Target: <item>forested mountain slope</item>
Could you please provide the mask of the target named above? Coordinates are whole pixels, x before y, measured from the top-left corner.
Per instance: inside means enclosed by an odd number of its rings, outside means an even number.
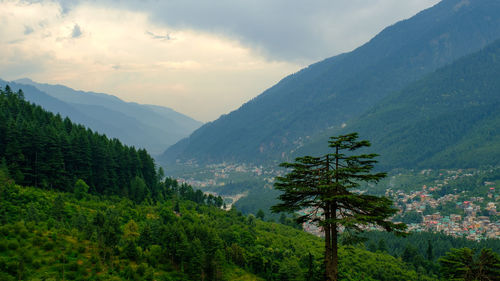
[[[39,105],[54,113],[59,113],[64,117],[68,116],[75,122],[82,124],[111,137],[118,138],[126,144],[148,149],[149,153],[160,154],[168,146],[187,136],[194,130],[199,127],[202,123],[168,108],[160,106],[144,105],[131,102],[125,102],[114,96],[100,93],[77,91],[62,85],[53,85],[37,83],[27,79],[20,79],[8,84],[15,90],[23,89],[26,99]],[[7,82],[0,80],[0,85],[6,86]]]
[[[328,128],[340,128],[344,122],[348,123],[382,100],[387,95],[400,90],[406,85],[467,54],[477,51],[500,37],[500,2],[493,0],[476,1],[444,0],[435,6],[385,29],[370,41],[352,52],[336,56],[314,64],[286,78],[237,110],[201,127],[190,136],[171,147],[163,154],[161,160],[167,162],[195,160],[199,163],[220,162],[263,162],[267,161],[278,162],[288,159],[291,153],[308,141],[310,137]]]
[[[196,203],[182,195],[182,191],[173,185],[169,187],[169,197],[154,204],[146,203],[137,204],[125,198],[88,195],[81,198],[73,194],[20,186],[4,181],[0,171],[0,280],[184,280],[280,280],[323,280],[322,267],[322,253],[323,243],[321,239],[305,232],[275,223],[261,221],[252,216],[244,216],[236,210],[224,211],[202,202]],[[421,272],[417,273],[413,267],[386,253],[368,251],[360,247],[342,247],[340,253],[340,275],[343,280],[436,280]]]
[[[92,192],[102,194],[109,194],[129,196],[133,198],[141,198],[146,193],[153,193],[156,186],[157,177],[155,163],[151,156],[143,149],[137,149],[123,145],[118,139],[109,139],[105,136],[94,132],[81,125],[74,124],[67,118],[63,119],[60,115],[55,115],[41,108],[24,100],[22,91],[14,93],[7,86],[5,91],[0,89],[0,161],[5,160],[12,177],[18,184],[50,188],[55,188],[68,191],[72,190],[77,179],[83,179],[90,187]],[[142,184],[131,184],[134,182],[142,182]]]
[[[296,155],[312,155],[322,152],[321,148],[326,146],[329,135],[354,131],[359,132],[362,137],[370,140],[374,146],[370,149],[380,154],[380,167],[385,169],[396,168],[462,168],[479,167],[483,165],[500,166],[500,39],[478,52],[465,57],[433,73],[392,95],[341,130],[332,130],[316,138],[308,145],[299,150]]]

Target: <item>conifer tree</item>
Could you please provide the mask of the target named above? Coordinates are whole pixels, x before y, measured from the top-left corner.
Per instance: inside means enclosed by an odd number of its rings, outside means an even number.
[[[427,258],[429,261],[433,261],[434,257],[433,253],[433,249],[431,241],[432,240],[428,240],[427,254]]]
[[[444,277],[451,280],[500,280],[500,257],[490,249],[482,249],[478,257],[476,257],[474,251],[468,248],[463,248],[461,249],[453,249],[444,256],[439,259],[439,262],[441,266],[441,271]]]
[[[402,235],[407,225],[390,222],[389,218],[398,211],[392,207],[392,201],[387,198],[358,193],[354,190],[362,183],[376,183],[387,175],[383,173],[371,173],[375,163],[377,154],[367,154],[353,155],[352,151],[370,146],[367,140],[358,141],[358,133],[330,137],[329,146],[334,151],[319,157],[306,156],[297,158],[294,163],[282,163],[280,166],[291,170],[285,177],[278,177],[275,185],[276,189],[283,191],[279,198],[282,202],[272,207],[272,212],[293,212],[305,209],[306,214],[298,217],[297,222],[310,222],[318,224],[323,229],[325,236],[325,279],[329,281],[338,280],[338,235],[341,225],[345,229],[359,232],[369,226],[378,226],[387,231],[393,231]]]

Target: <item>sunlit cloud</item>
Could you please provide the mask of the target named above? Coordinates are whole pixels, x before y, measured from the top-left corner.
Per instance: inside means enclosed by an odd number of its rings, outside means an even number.
[[[215,119],[219,115],[235,109],[240,105],[276,82],[282,77],[299,69],[301,65],[285,62],[270,62],[236,41],[216,35],[189,29],[176,29],[150,22],[146,13],[123,10],[113,10],[87,3],[76,6],[64,12],[59,3],[42,1],[30,4],[23,2],[0,2],[0,17],[3,24],[0,28],[0,49],[3,55],[0,59],[0,76],[5,79],[28,77],[41,82],[64,84],[78,89],[107,92],[118,96],[126,100],[165,105],[204,121]]]

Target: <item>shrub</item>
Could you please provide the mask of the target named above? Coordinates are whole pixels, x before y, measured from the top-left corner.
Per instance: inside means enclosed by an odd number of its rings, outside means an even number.
[[[55,244],[54,243],[50,241],[46,241],[46,242],[43,247],[44,250],[49,251],[53,250],[55,246]]]
[[[15,250],[19,248],[19,243],[15,240],[11,240],[13,241],[9,241],[7,245],[8,249],[13,250]]]
[[[86,249],[86,247],[82,245],[81,244],[78,248],[78,252],[81,253],[85,253]]]
[[[32,265],[34,269],[38,269],[40,268],[42,264],[40,260],[34,260],[32,263]]]
[[[32,243],[35,246],[40,246],[47,240],[45,239],[44,238],[37,235],[33,238]]]
[[[0,241],[0,252],[3,252],[7,250],[7,245],[6,241]]]
[[[79,270],[79,266],[77,262],[75,261],[69,263],[67,268],[68,268],[69,271],[72,271],[77,272]]]

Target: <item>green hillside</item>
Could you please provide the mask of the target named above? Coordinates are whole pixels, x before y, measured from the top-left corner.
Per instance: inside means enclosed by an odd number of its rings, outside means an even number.
[[[66,191],[71,191],[76,180],[81,179],[87,183],[92,193],[121,195],[137,198],[140,192],[142,197],[147,194],[154,195],[157,177],[154,161],[150,155],[143,149],[137,150],[133,147],[122,145],[118,139],[109,139],[82,126],[73,124],[68,118],[64,119],[24,100],[24,95],[22,91],[14,93],[7,86],[5,91],[0,89],[0,158],[6,161],[11,174],[16,183],[46,188],[53,188]],[[131,184],[135,182],[142,182],[141,186]]]
[[[500,41],[496,41],[477,53],[468,56],[427,76],[392,95],[344,128],[342,132],[357,131],[364,137],[372,140],[374,150],[380,154],[380,166],[385,169],[396,168],[462,168],[500,165],[500,94]],[[326,143],[329,135],[336,133],[340,130],[332,130],[318,137],[310,144],[301,149],[297,154],[319,153],[319,144]]]
[[[179,192],[172,191],[170,198],[156,204],[135,204],[128,199],[87,195],[79,201],[74,193],[64,193],[14,185],[3,181],[0,186],[0,280],[9,280],[149,280],[321,280],[322,240],[304,232],[280,224],[264,222],[252,216],[247,217],[236,211],[226,211],[184,199]],[[347,280],[418,280],[418,275],[400,260],[386,254],[370,252],[357,248],[341,248],[341,276]],[[434,280],[422,276],[421,280]]]
[[[461,0],[444,0],[435,6],[419,13],[415,16],[387,28],[367,43],[353,51],[321,61],[287,77],[257,97],[243,105],[237,110],[203,126],[191,135],[168,149],[161,158],[161,161],[173,163],[179,162],[216,163],[229,162],[274,163],[292,159],[291,154],[299,147],[309,142],[309,138],[328,129],[340,128],[343,123],[350,123],[389,94],[402,89],[409,84],[465,55],[475,52],[500,37],[500,2],[494,0],[468,1],[463,6]]]

